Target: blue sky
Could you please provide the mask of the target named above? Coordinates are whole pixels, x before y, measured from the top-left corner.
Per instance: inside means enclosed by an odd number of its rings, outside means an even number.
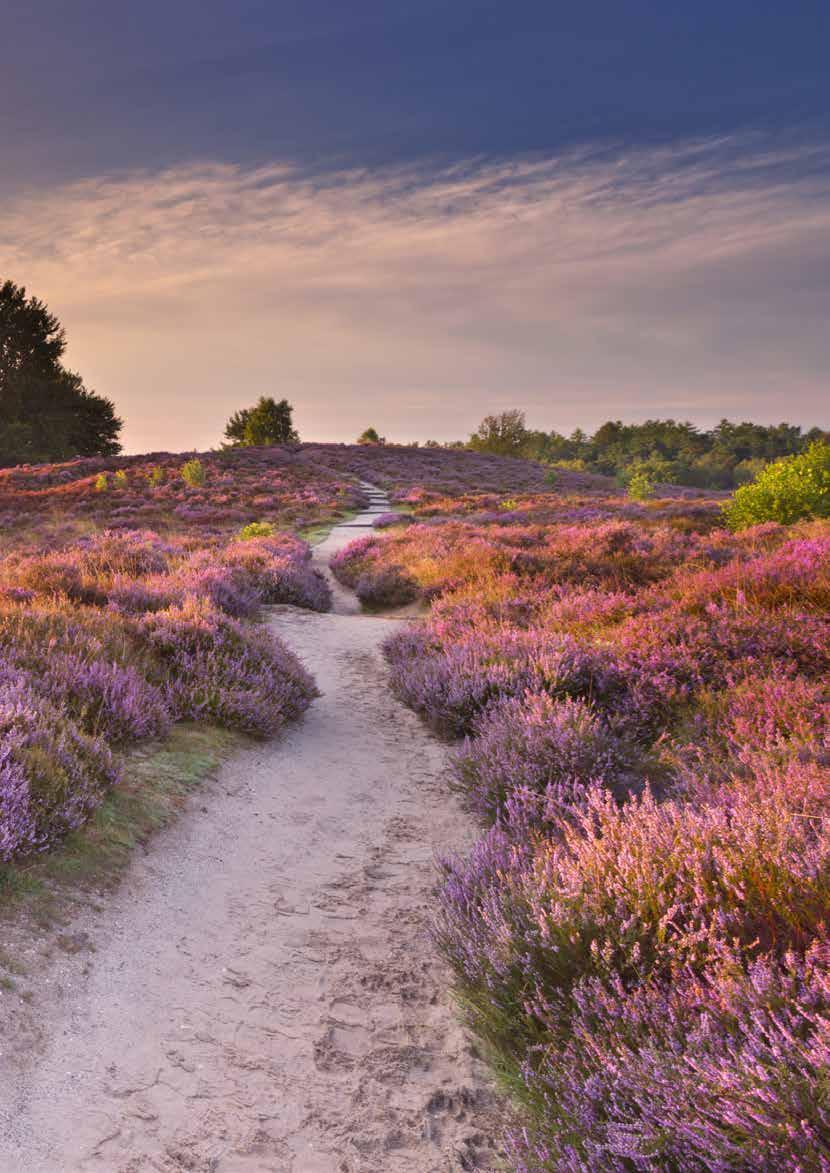
[[[7,0],[0,60],[7,96],[0,118],[4,165],[0,177],[0,268],[47,299],[69,329],[72,360],[91,384],[118,402],[132,448],[198,446],[216,439],[228,412],[264,391],[289,395],[307,436],[347,438],[370,423],[399,438],[462,436],[496,405],[524,407],[535,426],[567,428],[612,416],[685,415],[707,423],[723,414],[827,424],[827,318],[830,307],[830,6],[818,3],[544,3],[341,1],[109,3]],[[177,418],[158,418],[174,394]]]

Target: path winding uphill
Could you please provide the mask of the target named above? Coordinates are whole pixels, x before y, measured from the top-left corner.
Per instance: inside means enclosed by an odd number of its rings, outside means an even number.
[[[335,584],[335,614],[321,615],[286,607],[274,608],[274,628],[306,660],[323,693],[304,720],[279,741],[235,756],[187,815],[135,862],[113,903],[83,926],[94,946],[89,974],[48,1024],[51,1042],[28,1070],[4,1075],[0,1119],[0,1168],[18,1173],[129,1173],[191,1171],[198,1173],[340,1173],[488,1169],[491,1100],[483,1074],[446,1000],[444,974],[425,936],[436,852],[466,845],[473,832],[442,779],[444,750],[388,692],[378,647],[394,621],[360,616],[353,597]],[[367,514],[334,530],[315,552],[319,565],[372,521]],[[373,492],[372,512],[389,508],[381,494]]]

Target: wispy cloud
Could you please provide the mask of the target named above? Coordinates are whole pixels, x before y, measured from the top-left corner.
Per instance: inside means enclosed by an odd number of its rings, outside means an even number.
[[[98,389],[114,397],[127,420],[131,447],[189,447],[214,442],[229,411],[266,391],[290,396],[305,434],[347,438],[371,421],[392,436],[463,435],[485,410],[521,405],[538,426],[566,428],[615,416],[669,413],[709,420],[723,414],[822,421],[830,347],[826,327],[830,305],[830,151],[820,147],[764,151],[761,142],[723,140],[628,154],[610,151],[500,164],[475,162],[432,173],[406,168],[311,177],[281,164],[251,169],[208,163],[160,172],[96,178],[20,199],[0,210],[1,269],[45,298],[69,328],[72,361]]]

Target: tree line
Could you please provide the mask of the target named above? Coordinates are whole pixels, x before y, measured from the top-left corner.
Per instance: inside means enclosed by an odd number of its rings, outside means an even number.
[[[606,421],[592,435],[578,428],[567,437],[556,431],[547,432],[527,429],[523,412],[514,410],[485,417],[466,445],[473,450],[524,457],[557,466],[613,476],[626,485],[634,477],[652,483],[674,483],[704,488],[729,489],[751,482],[769,462],[805,452],[813,441],[828,442],[830,434],[817,427],[805,431],[793,424],[762,425],[749,422],[734,423],[725,419],[708,431],[686,421],[653,419],[640,424]]]

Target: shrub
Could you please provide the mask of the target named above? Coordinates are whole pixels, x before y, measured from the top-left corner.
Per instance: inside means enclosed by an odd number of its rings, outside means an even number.
[[[654,483],[646,472],[634,472],[628,480],[627,487],[628,496],[633,500],[639,501],[648,499],[654,496],[655,490]]]
[[[218,613],[206,600],[189,597],[183,604],[143,617],[137,625],[164,667],[159,679],[177,716],[195,719],[210,719],[227,727],[262,736],[271,735],[305,711],[317,692],[310,676],[286,646],[265,629],[245,630],[239,623]]]
[[[202,487],[206,482],[206,474],[205,469],[202,463],[199,459],[195,458],[186,462],[181,469],[181,474],[182,478],[187,485],[191,487]]]
[[[273,537],[276,532],[275,528],[271,523],[259,521],[249,523],[243,527],[238,536],[242,540],[247,540],[255,538],[264,538]]]
[[[96,492],[106,492],[109,487],[109,479],[106,473],[101,473],[96,477],[95,484],[95,488]]]
[[[706,981],[685,975],[669,985],[647,985],[628,992],[621,983],[587,980],[574,989],[569,1036],[556,1046],[545,1046],[534,1065],[525,1066],[518,1081],[537,1126],[513,1131],[508,1145],[513,1167],[522,1173],[588,1173],[600,1169],[825,1171],[830,1133],[830,1112],[825,1089],[829,1061],[830,991],[825,948],[816,945],[803,960],[791,953],[780,964],[768,958],[752,964],[744,976],[724,965]]]
[[[0,671],[0,861],[43,849],[83,822],[99,802],[102,794],[117,781],[117,772],[110,752],[101,739],[87,736],[68,718],[32,691],[24,677],[7,668]]]
[[[598,780],[612,787],[622,782],[623,754],[620,746],[604,727],[592,705],[582,699],[555,699],[547,692],[505,698],[491,705],[474,723],[474,735],[454,758],[454,769],[459,782],[470,793],[477,810],[491,822],[504,812],[507,800],[515,790],[539,798],[539,819],[551,822],[575,803],[583,802],[590,782]]]
[[[554,698],[600,695],[613,685],[608,658],[603,652],[581,646],[568,635],[506,630],[466,634],[443,649],[430,631],[398,632],[388,639],[383,648],[391,667],[391,684],[396,693],[440,731],[455,736],[473,733],[477,717],[490,705],[504,697],[520,697],[529,692],[543,692]]]
[[[361,604],[368,609],[402,606],[417,599],[419,595],[418,586],[396,566],[386,566],[367,571],[360,575],[355,584],[354,590]]]
[[[730,529],[738,531],[765,521],[773,521],[787,525],[804,518],[817,518],[830,516],[830,444],[815,440],[804,453],[776,461],[766,466],[751,484],[740,486],[724,508],[724,516]]]
[[[146,476],[151,487],[156,488],[163,484],[165,480],[165,473],[163,468],[158,465],[154,465]]]
[[[114,473],[113,481],[115,486],[122,489],[127,487],[128,483],[128,477],[126,471],[121,468]]]

